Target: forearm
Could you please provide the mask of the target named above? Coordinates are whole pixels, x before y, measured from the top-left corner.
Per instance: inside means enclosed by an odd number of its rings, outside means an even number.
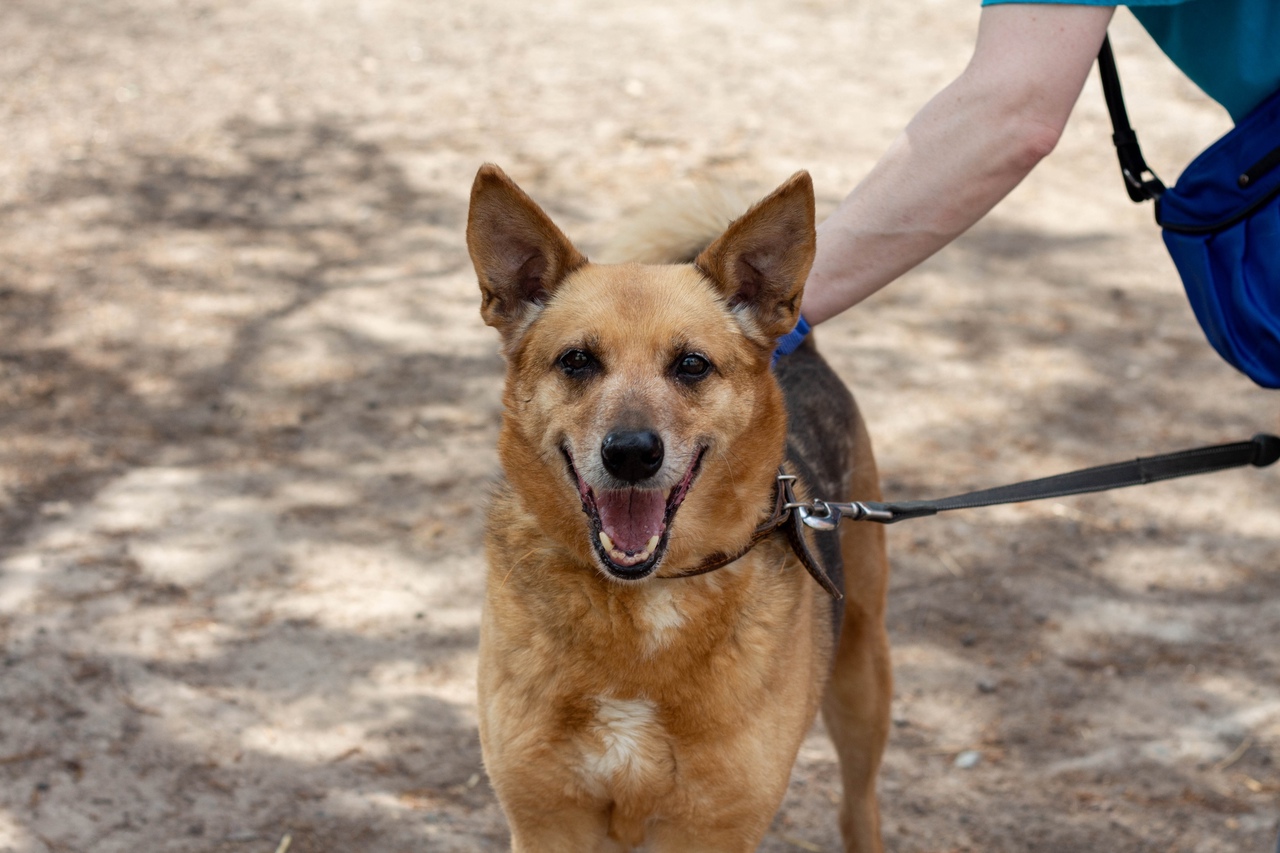
[[[967,118],[978,118],[971,109],[962,117],[964,100],[948,88],[923,110],[867,176],[818,229],[818,249],[808,282],[802,310],[811,323],[818,323],[865,299],[942,248],[974,224],[1025,177],[1042,155],[1038,152],[1018,156],[1019,130],[983,117],[981,133],[965,133]],[[1050,138],[1043,153],[1053,146]]]
[[[1009,193],[1054,146],[1088,72],[1112,10],[1095,7],[1015,7],[986,7],[974,60],[964,73],[922,109],[867,176],[818,229],[818,250],[804,296],[803,312],[812,324],[820,322],[869,296],[959,236]],[[1050,55],[1039,54],[1046,39],[1053,45]]]

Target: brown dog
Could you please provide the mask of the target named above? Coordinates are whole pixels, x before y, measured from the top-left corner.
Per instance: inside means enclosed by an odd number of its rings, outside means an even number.
[[[747,851],[759,845],[784,794],[796,752],[820,706],[839,755],[844,788],[841,828],[849,851],[880,851],[875,779],[889,725],[890,667],[883,620],[887,570],[881,527],[847,523],[840,533],[815,536],[829,574],[846,578],[847,596],[840,607],[811,579],[781,532],[748,549],[755,530],[775,510],[778,466],[800,477],[801,492],[833,500],[877,500],[878,483],[868,437],[852,398],[809,343],[770,370],[775,340],[794,326],[815,243],[813,189],[807,173],[798,174],[738,219],[691,263],[593,265],[501,170],[488,164],[479,171],[472,191],[467,240],[481,289],[483,320],[500,331],[508,366],[499,452],[505,473],[488,514],[488,586],[481,630],[479,677],[480,734],[486,766],[510,824],[514,850],[562,853],[636,848],[660,851]],[[713,558],[739,556],[717,571],[687,576]]]

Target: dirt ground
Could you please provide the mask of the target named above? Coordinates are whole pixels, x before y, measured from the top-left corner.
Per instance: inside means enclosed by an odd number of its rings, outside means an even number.
[[[769,187],[800,167],[813,171],[824,211],[852,187],[916,109],[965,64],[978,16],[977,0],[755,2],[432,0],[4,0],[0,23],[0,852],[240,851],[498,851],[507,844],[504,823],[480,764],[474,694],[483,504],[494,473],[502,366],[494,333],[482,325],[463,236],[467,188],[480,162],[500,162],[590,252],[621,216],[676,180],[707,174]],[[896,721],[879,788],[890,851],[1269,851],[1276,840],[1280,784],[1280,473],[1243,470],[1100,495],[924,519],[890,527]],[[1058,152],[977,229],[892,288],[820,330],[822,348],[861,398],[892,499],[927,497],[1280,429],[1280,401],[1234,373],[1203,343],[1149,215],[1122,195],[1096,80],[1091,81]],[[1124,11],[1112,29],[1137,129],[1167,179],[1229,125],[1225,113],[1182,80]],[[764,851],[836,850],[834,754],[816,729],[802,752]]]

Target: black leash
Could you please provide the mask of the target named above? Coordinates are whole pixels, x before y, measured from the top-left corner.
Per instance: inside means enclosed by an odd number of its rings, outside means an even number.
[[[1280,436],[1259,433],[1249,441],[1192,449],[1097,467],[954,496],[934,501],[836,503],[819,500],[793,506],[804,524],[818,530],[833,530],[842,518],[889,523],[932,515],[949,510],[1015,503],[1095,492],[1247,466],[1266,467],[1280,459]]]
[[[838,503],[816,499],[806,502],[797,501],[791,484],[796,479],[780,468],[776,477],[773,512],[757,528],[748,543],[737,552],[713,554],[694,567],[669,575],[658,576],[662,579],[680,579],[704,574],[732,564],[774,532],[785,530],[790,547],[813,578],[838,602],[844,595],[813,556],[802,533],[801,524],[819,531],[834,531],[842,519],[874,521],[887,524],[956,509],[1014,503],[1100,491],[1246,466],[1265,467],[1280,459],[1280,437],[1260,433],[1249,441],[1187,450],[1102,466],[931,501]]]

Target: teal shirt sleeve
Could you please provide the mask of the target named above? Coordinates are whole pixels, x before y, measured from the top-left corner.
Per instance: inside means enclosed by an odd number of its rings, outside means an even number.
[[[1123,4],[1112,0],[1064,0],[1075,5],[1127,6],[1170,59],[1211,98],[1223,105],[1236,122],[1280,87],[1280,3],[1275,0],[1127,0]],[[1065,2],[1061,0],[983,0],[983,6],[1019,2]]]

